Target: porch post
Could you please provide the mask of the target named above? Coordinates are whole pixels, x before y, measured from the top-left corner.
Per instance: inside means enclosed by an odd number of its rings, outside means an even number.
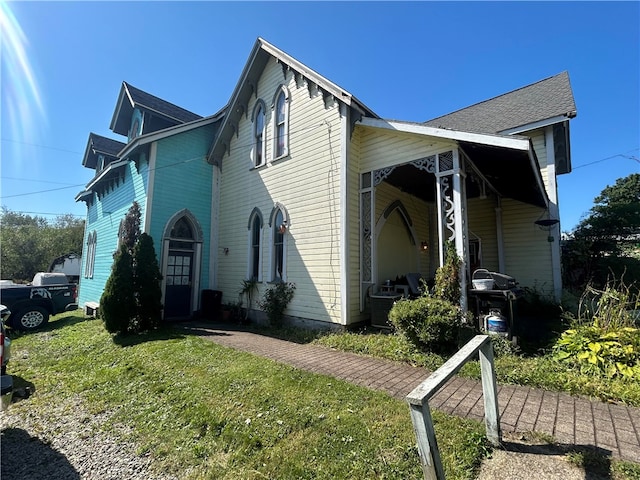
[[[375,206],[375,189],[373,183],[373,172],[366,172],[360,175],[360,282],[361,287],[360,296],[360,311],[363,312],[366,304],[366,297],[369,289],[374,283],[374,250],[375,237],[373,228],[374,224]]]
[[[464,177],[464,172],[460,159],[459,150],[455,149],[453,152],[453,193],[454,211],[455,233],[455,241],[456,251],[462,261],[460,273],[461,291],[461,307],[466,311],[467,303],[467,295],[466,291],[467,279],[467,244],[466,199]]]
[[[460,274],[461,290],[461,308],[466,309],[467,303],[466,286],[467,280],[466,267],[467,259],[466,255],[467,251],[466,244],[467,244],[466,199],[464,184],[464,172],[462,168],[459,150],[454,150],[438,154],[436,179],[437,185],[438,223],[439,240],[440,266],[444,264],[444,245],[446,241],[454,240],[456,252],[463,262]]]

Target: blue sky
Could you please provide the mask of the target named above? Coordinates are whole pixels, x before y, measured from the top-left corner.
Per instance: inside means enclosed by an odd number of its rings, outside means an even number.
[[[570,230],[591,207],[595,196],[618,179],[640,171],[640,2],[125,2],[0,2],[2,31],[0,204],[12,210],[47,216],[69,213],[84,217],[86,205],[73,199],[95,172],[80,164],[90,131],[121,140],[108,129],[122,81],[204,116],[217,112],[227,103],[257,37],[263,38],[354,95],[383,118],[422,122],[565,71],[569,73],[578,113],[571,126],[573,172],[558,178],[562,231]]]

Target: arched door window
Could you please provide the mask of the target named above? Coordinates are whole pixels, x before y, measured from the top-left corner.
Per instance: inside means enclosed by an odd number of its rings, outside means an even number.
[[[164,235],[163,279],[164,285],[164,318],[187,318],[197,306],[197,295],[199,288],[199,269],[202,245],[202,232],[194,216],[187,209],[177,213],[167,224]]]

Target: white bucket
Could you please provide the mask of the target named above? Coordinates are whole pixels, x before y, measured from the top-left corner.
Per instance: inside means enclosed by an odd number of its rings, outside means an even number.
[[[472,282],[473,288],[477,290],[488,290],[492,289],[494,284],[494,280],[492,278],[490,279],[473,279]]]

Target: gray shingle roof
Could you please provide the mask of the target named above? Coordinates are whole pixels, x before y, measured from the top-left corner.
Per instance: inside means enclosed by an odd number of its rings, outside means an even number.
[[[117,154],[124,148],[126,144],[122,142],[98,135],[94,133],[90,133],[90,142],[92,149],[99,153],[106,154],[117,158]]]
[[[123,82],[133,101],[137,105],[160,113],[166,116],[185,123],[203,118],[203,117],[157,97],[134,87],[126,82]]]
[[[507,130],[562,116],[574,117],[577,112],[567,71],[559,74],[471,106],[440,117],[435,118],[424,123],[429,126],[467,132],[495,134]]]

